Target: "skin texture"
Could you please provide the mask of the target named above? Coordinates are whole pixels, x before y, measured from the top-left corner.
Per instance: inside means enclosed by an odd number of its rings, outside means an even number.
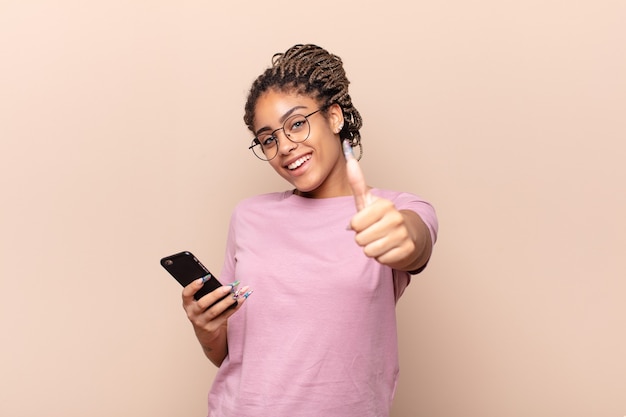
[[[341,108],[336,104],[309,117],[310,134],[307,140],[301,143],[292,143],[281,130],[276,132],[279,147],[277,156],[267,163],[283,178],[293,185],[295,194],[309,198],[327,198],[351,195],[355,197],[355,214],[349,226],[355,233],[355,243],[362,247],[365,255],[393,268],[408,271],[417,270],[425,264],[430,256],[432,244],[429,230],[418,215],[412,211],[398,210],[391,201],[371,195],[359,165],[356,161],[344,155],[339,136],[343,115]],[[192,296],[202,287],[200,279],[183,289],[183,306],[206,356],[218,367],[228,353],[226,332],[228,318],[237,312],[246,301],[240,297],[236,308],[228,309],[234,301],[230,296],[208,309],[206,308],[231,290],[230,286],[221,287],[197,301]],[[284,119],[293,114],[308,114],[320,108],[321,104],[314,97],[290,91],[282,91],[270,89],[259,97],[255,106],[254,123],[254,132],[273,131],[282,127]],[[296,169],[289,169],[288,165],[304,157],[308,160]]]

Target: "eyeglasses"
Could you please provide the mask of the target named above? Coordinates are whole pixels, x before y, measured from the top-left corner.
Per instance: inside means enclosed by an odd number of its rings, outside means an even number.
[[[279,147],[279,142],[276,133],[282,129],[286,137],[293,143],[301,143],[308,139],[310,132],[310,125],[308,118],[316,113],[320,112],[324,108],[321,108],[307,115],[295,114],[286,119],[282,127],[270,132],[265,132],[260,134],[252,140],[252,142],[248,149],[252,150],[255,156],[262,160],[267,161],[271,160],[277,156]]]

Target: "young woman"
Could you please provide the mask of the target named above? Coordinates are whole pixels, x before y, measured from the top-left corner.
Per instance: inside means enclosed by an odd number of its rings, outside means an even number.
[[[183,304],[204,352],[219,369],[209,395],[209,417],[351,417],[388,416],[398,377],[398,365],[395,304],[414,274],[426,267],[437,232],[437,219],[432,206],[413,194],[367,187],[352,153],[352,147],[362,149],[359,131],[362,122],[348,92],[348,82],[340,58],[315,45],[297,45],[274,57],[271,66],[253,82],[246,105],[244,120],[254,136],[250,149],[293,186],[290,190],[256,196],[239,203],[232,215],[221,279],[234,281],[195,302],[193,295],[203,284],[200,279],[183,290]],[[233,295],[207,308],[228,293]],[[248,285],[238,289],[239,280]]]

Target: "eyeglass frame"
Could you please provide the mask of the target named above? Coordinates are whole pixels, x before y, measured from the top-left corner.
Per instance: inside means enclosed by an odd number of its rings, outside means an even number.
[[[269,137],[275,138],[277,147],[276,153],[272,158],[266,159],[259,157],[256,153],[253,148],[256,146],[260,146],[264,155],[262,145],[258,138],[258,135],[253,138],[252,143],[247,149],[252,150],[253,154],[259,159],[263,161],[271,161],[277,156],[279,152],[278,147],[280,144],[279,140],[276,134],[279,130],[283,130],[284,135],[287,139],[293,143],[302,143],[306,141],[309,137],[311,132],[311,125],[308,119],[311,116],[321,111],[326,110],[329,106],[324,106],[306,115],[302,115],[297,113],[292,115],[286,119],[281,127],[274,130],[270,133]],[[309,126],[309,131],[305,139],[297,142],[292,140],[289,136],[285,131],[285,126],[288,121],[297,116],[301,116],[305,119]]]

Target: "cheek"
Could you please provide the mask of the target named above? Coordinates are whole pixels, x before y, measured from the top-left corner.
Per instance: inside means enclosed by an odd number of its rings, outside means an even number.
[[[336,135],[330,135],[323,138],[324,142],[323,143],[324,152],[326,157],[330,160],[335,161],[338,157],[343,155],[343,151],[341,141]]]
[[[286,168],[282,167],[279,163],[276,162],[276,158],[269,162],[269,163],[272,168],[276,172],[282,177],[289,180],[289,176],[287,172],[286,173]]]
[[[278,157],[268,162],[271,167],[276,171],[279,172],[281,169],[282,168],[277,162]]]

